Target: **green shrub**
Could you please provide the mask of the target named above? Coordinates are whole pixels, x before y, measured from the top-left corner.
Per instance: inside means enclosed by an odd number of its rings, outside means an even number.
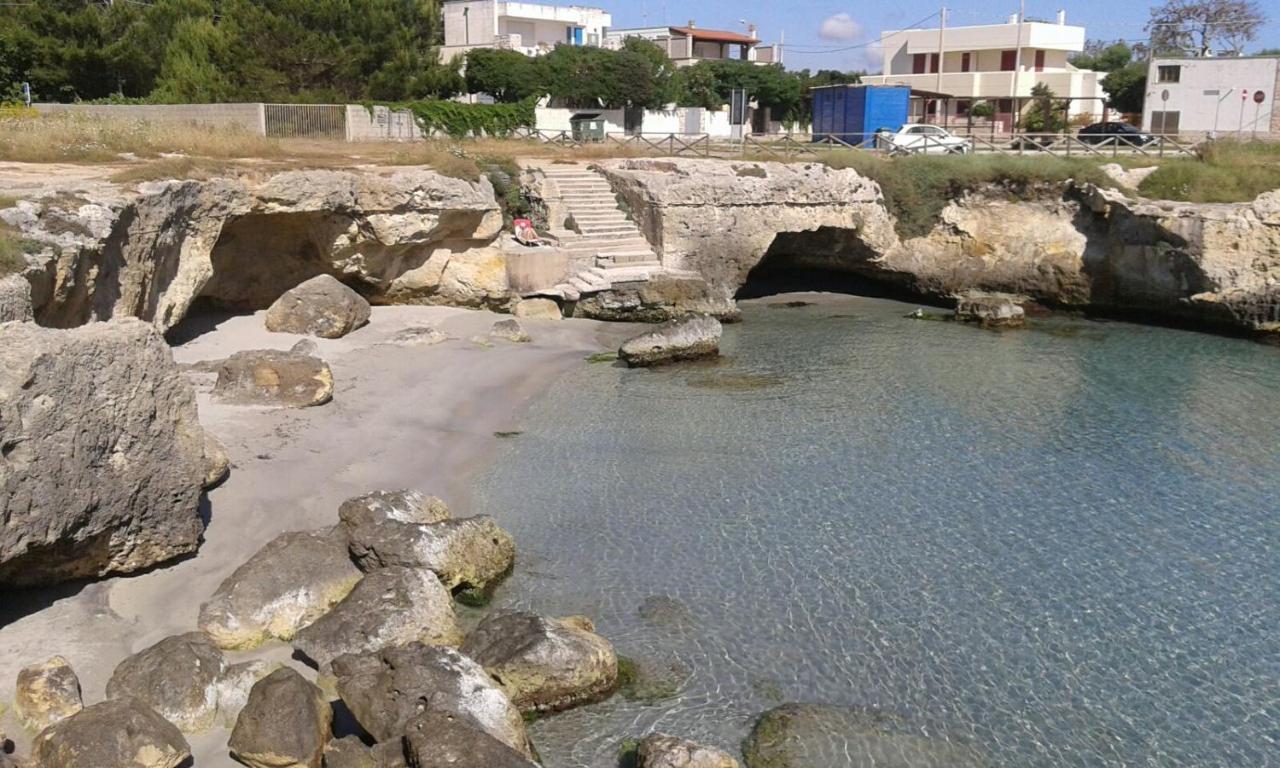
[[[19,237],[4,229],[0,229],[0,277],[21,272],[27,268],[26,254],[39,252],[44,246],[40,242]]]
[[[536,123],[535,100],[527,99],[516,103],[482,104],[472,104],[443,100],[415,101],[386,105],[393,109],[407,109],[414,114],[416,122],[424,132],[441,131],[454,138],[493,136],[509,136],[518,129],[533,127]]]
[[[1159,167],[1140,184],[1138,192],[1147,197],[1190,202],[1211,203],[1246,202],[1269,190],[1280,188],[1280,144],[1265,142],[1240,142],[1232,140],[1209,142],[1195,158],[1174,159],[1161,161]]]

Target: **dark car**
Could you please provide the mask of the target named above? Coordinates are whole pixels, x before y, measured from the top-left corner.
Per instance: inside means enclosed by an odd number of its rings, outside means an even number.
[[[1121,122],[1098,122],[1085,127],[1079,130],[1077,137],[1082,142],[1093,144],[1121,144],[1133,146],[1142,146],[1155,141],[1156,137],[1150,134],[1144,133],[1130,124]]]

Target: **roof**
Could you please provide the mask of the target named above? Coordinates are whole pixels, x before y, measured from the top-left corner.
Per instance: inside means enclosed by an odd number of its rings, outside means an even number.
[[[669,27],[672,33],[702,41],[753,45],[758,44],[760,40],[751,36],[731,31],[684,27]]]

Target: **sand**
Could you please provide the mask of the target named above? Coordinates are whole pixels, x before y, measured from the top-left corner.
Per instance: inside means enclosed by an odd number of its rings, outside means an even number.
[[[107,679],[119,661],[168,635],[194,630],[199,607],[230,572],[280,532],[335,524],[340,501],[372,489],[416,487],[447,500],[457,516],[487,512],[502,521],[504,510],[473,509],[468,486],[500,441],[495,432],[519,430],[521,416],[534,398],[591,354],[616,347],[636,326],[583,320],[523,320],[534,342],[520,345],[494,339],[489,347],[472,341],[505,315],[443,307],[374,307],[371,324],[339,340],[315,339],[321,355],[334,369],[335,391],[333,402],[311,409],[281,410],[225,406],[209,401],[212,376],[195,375],[202,424],[223,442],[234,466],[230,478],[207,495],[208,528],[197,555],[141,574],[0,596],[0,731],[16,741],[24,755],[31,736],[20,729],[8,709],[19,668],[57,653],[67,657],[79,675],[86,705],[102,700]],[[174,358],[181,364],[221,358],[241,349],[289,348],[303,337],[265,332],[260,314],[223,319],[195,336],[196,320],[174,332]],[[236,766],[226,752],[228,730],[189,735],[198,768]],[[434,325],[451,339],[437,345],[407,346],[388,343],[398,331]],[[259,658],[288,662],[292,649],[279,643],[253,652],[228,654],[232,661]]]

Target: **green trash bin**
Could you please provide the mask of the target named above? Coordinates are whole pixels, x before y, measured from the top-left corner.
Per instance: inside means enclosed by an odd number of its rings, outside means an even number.
[[[573,140],[580,142],[602,142],[605,138],[605,120],[600,113],[577,113],[570,118]]]

